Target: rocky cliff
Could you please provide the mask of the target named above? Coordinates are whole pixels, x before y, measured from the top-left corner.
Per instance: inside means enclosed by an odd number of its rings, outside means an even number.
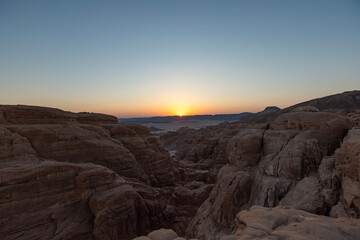
[[[74,114],[55,109],[21,106],[0,106],[2,121],[0,125],[0,239],[128,239],[161,227],[175,227],[176,219],[173,209],[182,196],[181,191],[187,197],[193,193],[200,194],[199,199],[205,200],[210,189],[203,184],[196,184],[188,187],[177,185],[175,177],[177,171],[173,166],[170,156],[157,139],[151,135],[146,127],[130,126],[114,123],[114,117],[100,114],[93,115],[89,113]]]

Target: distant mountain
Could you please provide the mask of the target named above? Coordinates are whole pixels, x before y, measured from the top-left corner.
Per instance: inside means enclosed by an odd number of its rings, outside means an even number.
[[[264,111],[258,113],[245,116],[240,120],[243,123],[255,123],[268,122],[274,119],[279,115],[289,112],[296,108],[306,106],[311,106],[316,108],[322,111],[330,112],[343,113],[351,112],[355,109],[360,109],[360,90],[355,90],[353,91],[348,91],[341,93],[323,97],[314,99],[297,104],[280,110],[272,111],[267,111],[267,107]]]
[[[253,114],[254,113],[244,112],[245,113],[233,114],[225,114],[205,115],[201,115],[181,116],[183,117],[177,116],[173,116],[155,117],[133,118],[120,118],[118,119],[120,123],[131,124],[139,124],[160,123],[170,123],[176,121],[209,121],[230,122],[237,121],[244,117],[245,116]]]

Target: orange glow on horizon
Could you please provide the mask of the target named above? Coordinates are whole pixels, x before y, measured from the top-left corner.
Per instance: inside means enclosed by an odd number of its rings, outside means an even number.
[[[267,105],[262,102],[271,102],[268,99],[252,98],[246,96],[242,98],[235,99],[228,99],[210,98],[203,94],[194,93],[180,89],[175,92],[167,92],[153,96],[145,101],[140,101],[137,99],[131,99],[125,100],[121,98],[112,98],[101,101],[76,101],[75,103],[71,102],[56,102],[44,104],[39,102],[33,103],[33,105],[41,105],[59,108],[66,111],[81,112],[85,111],[90,112],[109,114],[119,117],[141,117],[164,116],[186,116],[193,115],[216,114],[228,114],[246,112],[255,112],[263,110]],[[286,103],[277,104],[274,100],[270,105],[277,105],[283,108]]]
[[[207,105],[203,104],[179,104],[169,103],[167,104],[159,104],[154,106],[148,105],[141,105],[129,106],[125,107],[120,111],[115,108],[114,109],[114,105],[104,105],[92,111],[96,112],[109,114],[121,117],[141,117],[164,116],[178,116],[180,117],[193,115],[214,114],[228,114],[246,112],[255,112],[260,111],[264,108],[262,106],[257,108],[252,106],[244,106],[240,107],[231,105],[230,104],[225,107],[217,106],[215,103]]]
[[[183,109],[176,109],[172,111],[172,114],[176,115],[180,117],[184,116],[185,114],[186,116],[189,111],[187,111]]]

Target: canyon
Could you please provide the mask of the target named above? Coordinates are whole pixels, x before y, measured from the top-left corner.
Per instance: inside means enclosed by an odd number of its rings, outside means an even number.
[[[183,128],[157,136],[153,135],[146,126],[121,124],[116,117],[103,114],[87,113],[73,113],[52,108],[17,105],[0,105],[0,239],[25,239],[162,240],[199,239],[203,240],[272,239],[360,239],[360,91],[352,91],[312,100],[286,108],[246,115],[238,121],[196,129]]]

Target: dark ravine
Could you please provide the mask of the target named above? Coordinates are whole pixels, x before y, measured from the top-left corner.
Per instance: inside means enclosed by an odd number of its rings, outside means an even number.
[[[115,117],[102,114],[65,112],[61,110],[41,107],[0,105],[0,239],[90,239],[125,240],[144,235],[136,240],[174,240],[178,236],[210,240],[217,239],[267,239],[270,235],[275,239],[301,239],[306,238],[329,239],[360,239],[360,127],[360,91],[353,91],[313,100],[277,111],[267,111],[242,118],[239,122],[226,123],[197,130],[186,128],[157,137],[153,136],[146,127],[120,124]]]

